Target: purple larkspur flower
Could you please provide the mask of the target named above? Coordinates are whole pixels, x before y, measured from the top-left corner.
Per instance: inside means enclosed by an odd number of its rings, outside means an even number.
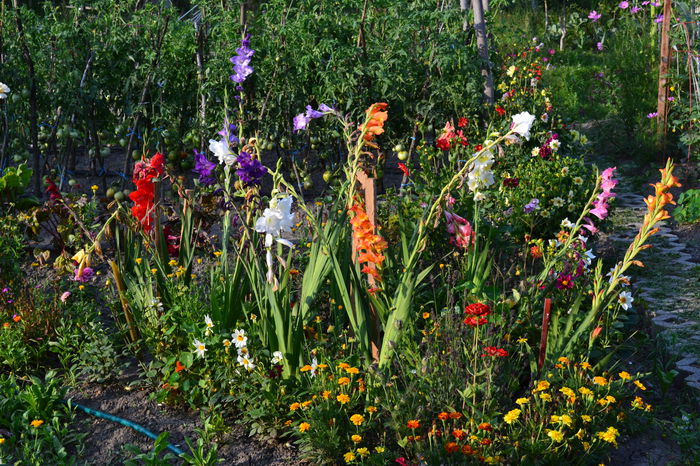
[[[230,79],[239,84],[243,83],[253,72],[254,70],[250,64],[252,57],[256,51],[250,48],[250,35],[246,34],[244,38],[242,39],[240,47],[236,49],[236,55],[230,58],[230,60],[233,65],[234,74],[230,76]]]
[[[530,213],[537,209],[539,204],[539,199],[535,198],[533,198],[528,204],[524,206],[523,211],[526,213]]]
[[[599,20],[602,16],[601,14],[594,10],[593,10],[589,13],[588,18],[593,22],[595,22]]]
[[[640,12],[641,8],[637,6],[635,6],[631,8],[630,11],[631,14],[636,14],[639,10]]]
[[[253,158],[246,152],[242,151],[238,156],[237,161],[240,167],[236,170],[236,174],[245,185],[249,185],[260,184],[263,177],[267,172],[267,170],[259,160]]]
[[[211,186],[216,182],[216,178],[212,175],[217,165],[216,163],[208,160],[204,154],[194,149],[195,166],[193,172],[199,175],[199,182],[204,186]]]

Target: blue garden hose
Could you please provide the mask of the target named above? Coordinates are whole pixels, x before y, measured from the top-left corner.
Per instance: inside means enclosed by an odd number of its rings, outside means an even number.
[[[108,420],[130,428],[154,440],[156,440],[158,436],[154,433],[140,425],[128,420],[97,410],[93,409],[71,401],[70,405],[74,406],[86,413],[95,417]],[[167,448],[179,456],[185,454],[185,452],[172,444],[168,443]]]

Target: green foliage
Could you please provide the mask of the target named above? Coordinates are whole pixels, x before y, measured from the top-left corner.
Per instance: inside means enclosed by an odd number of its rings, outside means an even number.
[[[5,169],[2,177],[0,177],[0,203],[16,200],[17,196],[23,193],[32,178],[33,170],[27,167],[26,163],[20,163],[17,167],[11,166]]]
[[[700,189],[689,189],[680,194],[678,200],[678,204],[673,213],[674,218],[678,221],[684,223],[693,223],[700,220]]]

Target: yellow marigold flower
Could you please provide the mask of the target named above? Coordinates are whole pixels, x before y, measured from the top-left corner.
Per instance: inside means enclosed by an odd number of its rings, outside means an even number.
[[[355,414],[350,417],[350,421],[355,425],[357,426],[361,425],[364,421],[364,416],[363,416],[360,414]]]
[[[299,426],[299,431],[301,432],[305,432],[309,430],[311,426],[308,422],[302,422]]]
[[[611,444],[618,445],[616,440],[619,435],[619,431],[613,427],[609,427],[605,432],[599,432],[595,435],[600,439]]]
[[[39,419],[35,419],[31,421],[30,425],[35,428],[38,428],[42,426],[44,422],[43,420]]]
[[[284,423],[285,426],[287,426],[291,425],[292,421],[290,420],[286,420]]]
[[[551,401],[552,399],[551,395],[547,393],[541,393],[539,396],[542,401],[547,402]]]
[[[375,449],[376,452],[381,454],[382,453],[385,451],[385,448],[380,446],[375,447]]]
[[[593,391],[589,389],[586,387],[581,387],[577,390],[584,396],[586,396],[588,397],[593,395]]]
[[[217,258],[218,257],[222,255],[222,252],[220,251],[216,251],[215,250],[214,254]]]
[[[588,442],[582,442],[582,447],[583,445],[584,450],[587,450],[586,451],[590,449],[590,443]]]
[[[140,265],[142,262],[142,258],[138,257],[140,258],[136,258],[135,261],[136,263]]]
[[[308,400],[303,402],[302,402],[301,406],[304,408],[305,408],[312,404],[312,400]]]
[[[567,387],[562,387],[559,391],[568,397],[574,397],[576,396],[574,391],[571,388]]]
[[[529,398],[526,398],[522,397],[517,399],[516,399],[515,403],[521,406],[522,406],[525,404],[529,403]]]
[[[583,440],[583,439],[585,436],[585,432],[583,429],[579,429],[575,435],[579,440]]]
[[[553,423],[559,423],[560,421],[560,417],[557,415],[552,415],[550,418],[550,422]]]
[[[354,453],[352,452],[348,452],[344,454],[344,459],[346,463],[350,463],[356,459],[356,457]]]
[[[604,377],[600,376],[597,376],[593,378],[593,383],[598,384],[596,385],[604,386],[608,384],[608,380]]]
[[[350,365],[344,362],[343,362],[339,364],[338,365],[337,367],[341,369],[345,369],[350,367]]]
[[[646,389],[646,388],[639,380],[635,380],[634,383],[640,390],[645,391]]]
[[[98,191],[99,187],[96,185],[92,185],[91,188],[92,191],[94,192]]]
[[[568,415],[565,414],[560,417],[560,419],[561,423],[569,427],[571,427],[572,423],[573,423],[572,418]]]
[[[521,411],[520,409],[514,409],[510,411],[505,415],[504,416],[504,420],[507,424],[511,424],[519,418]]]
[[[369,455],[370,454],[368,449],[366,447],[362,447],[357,449],[357,452],[360,456],[365,457]]]
[[[336,397],[337,401],[341,403],[341,404],[345,404],[349,402],[350,400],[349,396],[341,393]]]
[[[557,442],[561,442],[562,441],[564,437],[562,432],[558,430],[548,430],[547,433],[548,437],[550,437],[553,441]]]
[[[349,374],[359,374],[359,369],[355,367],[349,367],[344,370]]]
[[[422,318],[424,319],[428,319],[430,317],[430,313],[428,312],[423,312],[422,314]]]
[[[324,399],[328,399],[331,393],[330,391],[323,391],[322,395]]]
[[[350,380],[348,377],[342,377],[338,379],[337,383],[342,386],[349,384]]]
[[[537,385],[533,392],[543,391],[549,389],[550,385],[551,384],[547,381],[545,380],[541,380],[537,382]]]
[[[356,444],[361,442],[362,441],[362,437],[360,435],[356,434],[355,434],[351,436],[351,440]]]
[[[4,444],[6,440],[5,438],[1,437],[0,438],[0,445]]]
[[[375,413],[377,410],[378,409],[374,406],[368,406],[366,409],[367,412],[370,413]]]
[[[585,361],[580,363],[580,367],[584,369],[585,370],[590,370],[592,367],[593,366],[589,363]]]
[[[558,360],[560,363],[565,364],[569,364],[570,362],[570,360],[568,358],[564,357],[559,357]]]
[[[168,263],[169,266],[173,267],[177,265],[178,264],[177,260],[173,259],[171,259]]]
[[[618,375],[622,380],[630,380],[631,378],[630,374],[629,373],[625,371],[621,371]]]
[[[523,343],[527,343],[527,338],[521,337],[517,339],[517,342],[523,344]]]
[[[155,268],[151,268],[150,270],[152,274],[156,274],[157,273],[157,269]]]
[[[300,372],[305,372],[313,370],[311,365],[304,365],[300,369],[299,368]]]
[[[589,415],[581,415],[581,418],[584,423],[588,423],[592,421],[592,417]]]
[[[301,406],[301,404],[297,402],[293,402],[289,407],[290,412],[291,411],[295,411],[299,409]]]

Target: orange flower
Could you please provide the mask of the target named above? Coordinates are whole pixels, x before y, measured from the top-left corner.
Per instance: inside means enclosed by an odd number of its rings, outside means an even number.
[[[407,427],[410,429],[416,429],[420,428],[420,421],[418,420],[412,419],[407,422]]]
[[[445,421],[449,419],[449,414],[446,412],[442,412],[438,414],[438,419]]]
[[[461,440],[462,439],[466,437],[466,433],[464,430],[460,429],[455,429],[452,431],[452,435],[456,438]]]
[[[363,207],[359,204],[354,204],[349,210],[355,214],[350,221],[357,246],[358,254],[357,262],[364,265],[360,271],[371,276],[377,281],[381,281],[379,270],[386,257],[381,252],[388,247],[387,242],[380,236],[374,233],[375,229],[365,211]]]
[[[446,452],[450,454],[457,452],[461,449],[460,448],[455,442],[447,442],[444,447]]]
[[[185,369],[185,365],[184,367],[180,362],[181,361],[176,361],[176,363],[175,372],[178,373]]]
[[[382,134],[384,130],[383,126],[388,117],[388,113],[384,111],[387,107],[387,103],[374,103],[367,109],[366,113],[369,118],[364,127],[364,140],[370,142],[374,137],[376,135]]]
[[[453,419],[460,419],[462,416],[462,414],[458,412],[451,412],[449,415],[450,418]]]

